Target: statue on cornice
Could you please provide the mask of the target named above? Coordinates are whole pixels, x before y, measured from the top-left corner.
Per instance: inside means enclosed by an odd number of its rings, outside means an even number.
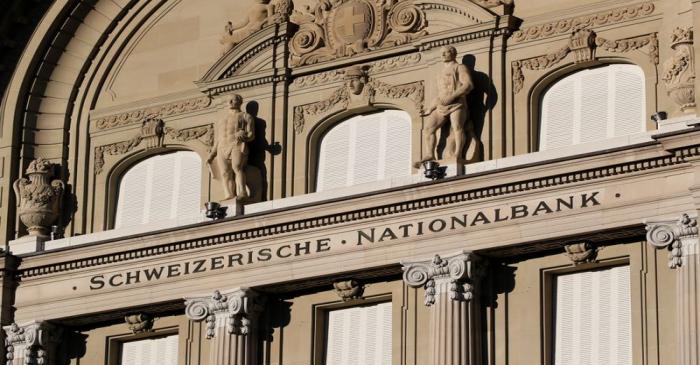
[[[437,78],[437,95],[432,102],[429,108],[421,114],[425,118],[422,132],[423,138],[423,149],[421,162],[425,161],[436,160],[437,131],[449,120],[451,126],[449,138],[442,157],[446,159],[455,158],[461,160],[465,147],[468,147],[467,162],[475,159],[478,143],[472,122],[468,120],[468,113],[466,101],[466,96],[473,88],[473,84],[466,66],[456,62],[456,49],[451,46],[446,46],[441,49],[441,54],[444,66]]]
[[[227,22],[224,33],[220,40],[222,46],[222,53],[225,54],[236,45],[255,32],[272,23],[279,23],[284,21],[289,11],[290,0],[276,0],[271,2],[270,0],[255,0],[256,2],[249,11],[246,18],[240,23],[236,24],[230,21]]]
[[[243,100],[240,95],[234,94],[229,101],[229,108],[226,117],[222,119],[216,127],[214,144],[207,160],[214,178],[220,180],[224,190],[226,200],[234,198],[239,201],[246,200],[249,196],[245,171],[248,163],[249,148],[248,143],[254,139],[254,118],[248,113],[241,110]]]

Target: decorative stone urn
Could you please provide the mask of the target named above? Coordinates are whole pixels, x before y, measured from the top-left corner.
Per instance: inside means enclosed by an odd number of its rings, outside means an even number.
[[[18,203],[20,220],[27,228],[29,235],[33,236],[46,237],[49,235],[51,225],[55,222],[59,215],[59,211],[63,193],[65,189],[65,185],[63,181],[57,179],[51,180],[53,164],[46,160],[40,158],[31,162],[26,171],[27,177],[21,178],[14,182],[13,187]]]
[[[680,106],[681,112],[693,111],[695,107],[694,82],[695,77],[694,68],[693,31],[693,27],[678,27],[673,32],[671,36],[671,47],[675,52],[672,58],[666,61],[664,65],[663,81],[665,82],[668,94],[672,100]]]

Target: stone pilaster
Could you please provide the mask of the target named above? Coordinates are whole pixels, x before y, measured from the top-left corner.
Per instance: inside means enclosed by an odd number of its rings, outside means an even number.
[[[261,331],[260,316],[265,304],[265,299],[252,289],[246,288],[238,288],[227,292],[215,291],[213,295],[204,297],[186,298],[186,314],[189,319],[197,322],[206,321],[206,337],[211,340],[209,365],[257,365],[260,351],[260,335]]]
[[[5,334],[6,365],[50,365],[60,363],[57,354],[63,333],[62,329],[51,324],[45,321],[34,321],[21,325],[14,323],[12,325],[3,327]]]
[[[678,357],[680,365],[689,365],[700,364],[700,243],[698,239],[697,219],[683,214],[679,220],[671,221],[646,221],[647,242],[658,248],[665,248],[670,251],[668,267],[677,271],[677,319],[679,352]]]
[[[479,317],[479,283],[484,262],[475,253],[463,252],[456,255],[443,258],[436,254],[432,260],[413,262],[402,262],[404,274],[403,278],[408,286],[425,288],[425,304],[430,309],[430,365],[472,365],[481,363],[481,334]]]

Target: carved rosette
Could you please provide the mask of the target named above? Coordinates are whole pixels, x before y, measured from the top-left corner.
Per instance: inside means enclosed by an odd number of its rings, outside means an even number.
[[[253,328],[256,324],[258,316],[262,312],[265,302],[265,298],[261,296],[256,292],[248,288],[240,288],[229,292],[223,293],[215,291],[212,296],[196,298],[186,298],[185,304],[186,308],[185,312],[187,317],[191,320],[198,322],[205,321],[207,324],[207,330],[206,337],[211,339],[217,336],[217,329],[224,327],[229,335],[247,335],[251,333]]]
[[[6,351],[7,365],[51,364],[55,362],[55,352],[61,340],[62,330],[58,327],[44,321],[34,321],[21,326],[15,323],[9,326],[2,327],[6,334],[5,345]]]
[[[673,269],[681,267],[683,263],[684,245],[692,244],[697,245],[697,242],[690,242],[689,240],[697,241],[698,235],[697,219],[689,217],[687,214],[683,214],[679,220],[675,221],[650,221],[646,222],[647,237],[647,242],[658,248],[666,248],[670,250],[668,267]]]
[[[693,35],[693,27],[678,27],[673,32],[671,36],[671,47],[676,53],[664,63],[664,71],[662,79],[666,85],[667,91],[672,100],[679,105],[682,112],[686,112],[695,108],[694,82],[695,77],[694,66]]]
[[[430,306],[435,305],[437,297],[446,293],[451,300],[460,301],[468,301],[472,299],[474,294],[474,289],[481,275],[482,269],[476,264],[479,259],[474,253],[465,252],[445,259],[436,254],[430,262],[402,262],[404,274],[403,279],[406,284],[413,287],[425,287],[425,305]],[[440,292],[447,289],[448,293]]]
[[[59,216],[60,208],[65,187],[64,182],[58,179],[52,180],[54,165],[47,160],[41,158],[31,161],[26,171],[27,177],[21,178],[15,181],[13,185],[14,190],[18,203],[20,220],[27,228],[29,235],[35,236],[46,237],[50,231],[51,225],[56,221]]]

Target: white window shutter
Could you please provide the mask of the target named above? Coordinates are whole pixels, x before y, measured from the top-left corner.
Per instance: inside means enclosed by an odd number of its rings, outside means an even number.
[[[201,160],[195,152],[181,151],[174,153],[152,157],[137,163],[124,174],[120,182],[117,207],[117,211],[115,215],[115,228],[174,220],[181,216],[193,217],[198,215],[200,210],[201,188]]]
[[[391,364],[392,353],[391,336],[392,338],[391,302],[373,305],[336,310],[328,312],[325,365],[380,365]]]
[[[555,316],[554,321],[555,365],[613,364],[618,365],[632,364],[630,278],[629,265],[612,268],[557,276],[555,286]]]
[[[178,335],[171,335],[165,337],[153,339],[148,339],[126,342],[122,344],[120,365],[177,365],[178,361],[177,357],[178,353]]]
[[[616,64],[577,72],[562,79],[553,85],[543,96],[541,105],[540,136],[540,151],[583,143],[600,141],[610,138],[642,132],[645,130],[645,101],[644,74],[640,67],[633,65]]]
[[[410,175],[411,169],[410,159],[411,153],[411,127],[410,116],[404,111],[387,110],[383,112],[362,116],[356,116],[340,123],[328,131],[322,139],[319,154],[316,190],[321,191],[398,177]]]
[[[618,67],[614,70],[615,90],[614,96],[616,105],[614,116],[615,123],[614,136],[621,136],[645,131],[645,104],[646,100],[644,75],[642,70],[635,66],[631,67]],[[620,66],[630,66],[628,65],[617,65]]]
[[[572,79],[563,79],[552,87],[544,96],[542,106],[542,120],[540,134],[540,150],[546,150],[559,147],[569,146],[573,143],[573,131],[575,111],[575,104],[576,99],[575,90],[576,82]]]

